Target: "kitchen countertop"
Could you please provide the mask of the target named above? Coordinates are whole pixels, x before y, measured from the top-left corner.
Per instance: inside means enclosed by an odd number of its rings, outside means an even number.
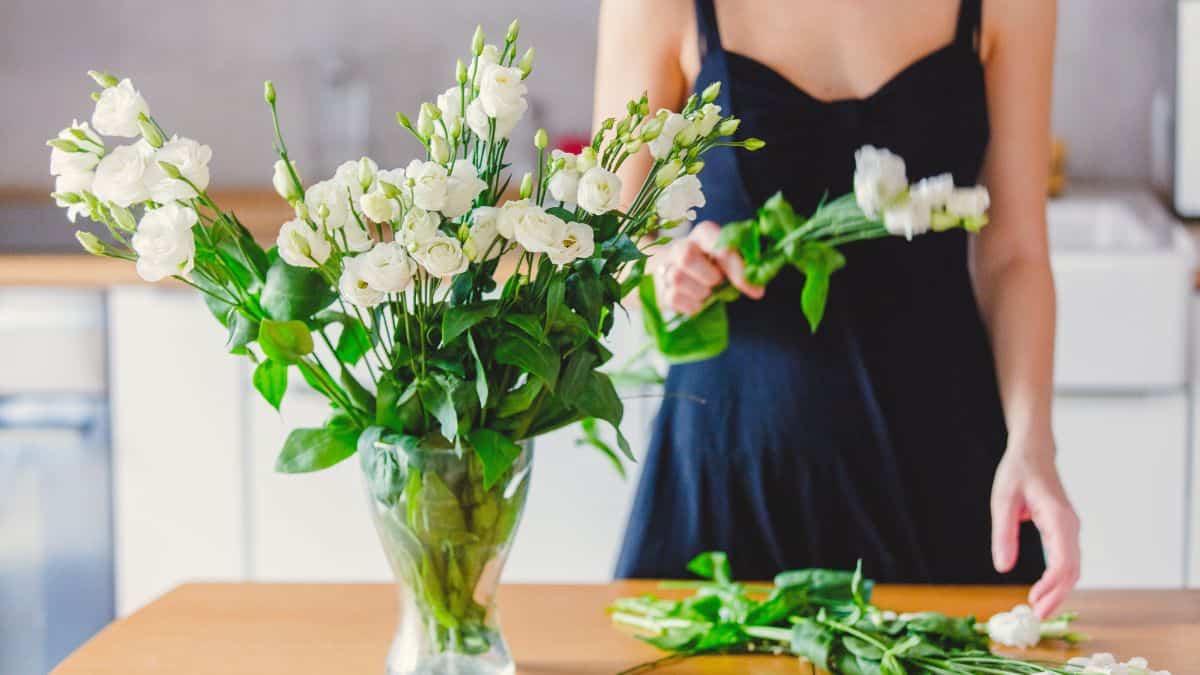
[[[185,584],[140,611],[108,627],[56,668],[51,675],[143,675],[151,673],[249,675],[284,673],[291,675],[373,675],[381,673],[396,621],[396,593],[390,585],[248,584]],[[659,652],[611,626],[604,609],[615,598],[657,591],[655,581],[623,581],[605,585],[505,585],[499,593],[503,624],[521,675],[608,675],[661,656]],[[1077,629],[1092,636],[1085,652],[1112,652],[1124,660],[1138,655],[1148,658],[1152,666],[1179,674],[1192,671],[1200,659],[1200,591],[1077,591],[1065,606],[1082,614]],[[1024,589],[1017,587],[950,587],[881,585],[873,597],[879,605],[901,611],[936,610],[987,617],[1023,601]],[[760,675],[807,674],[794,657],[713,657],[686,660],[657,670],[666,675],[745,673]],[[1078,653],[1060,645],[1025,652],[1028,657],[1064,660]]]

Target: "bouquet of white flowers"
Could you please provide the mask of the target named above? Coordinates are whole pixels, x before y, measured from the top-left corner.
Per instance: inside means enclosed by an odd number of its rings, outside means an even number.
[[[832,274],[847,262],[838,247],[854,242],[900,235],[911,241],[915,235],[961,228],[975,233],[988,223],[989,194],[983,186],[955,187],[952,175],[943,174],[909,184],[904,160],[887,150],[864,145],[856,154],[854,192],[820,205],[810,218],[797,214],[781,193],[774,196],[759,209],[755,218],[728,224],[722,230],[719,246],[737,251],[744,260],[747,281],[766,287],[785,267],[792,266],[805,276],[799,305],[814,333],[823,319]],[[647,330],[668,361],[679,363],[706,359],[717,355],[728,345],[728,322],[725,305],[741,296],[728,282],[718,287],[697,315],[666,318],[658,305],[654,278],[646,276],[639,290]]]
[[[222,209],[208,196],[210,148],[164,131],[131,81],[92,71],[100,87],[91,124],[74,123],[49,142],[56,200],[72,220],[83,214],[106,227],[107,241],[85,231],[76,236],[92,254],[133,261],[146,281],[173,277],[201,292],[211,312],[228,330],[228,349],[254,362],[253,385],[272,406],[279,407],[294,371],[331,402],[333,413],[324,426],[290,432],[276,467],[285,473],[323,470],[358,452],[373,502],[377,528],[419,623],[393,651],[393,672],[427,671],[431,659],[485,659],[501,673],[508,658],[491,615],[492,591],[529,484],[527,439],[582,420],[604,420],[615,429],[621,450],[632,457],[619,428],[624,408],[608,375],[598,369],[612,356],[604,345],[621,298],[640,283],[649,233],[687,218],[704,200],[697,178],[704,152],[716,145],[759,148],[759,140],[729,141],[739,124],[713,104],[718,86],[690,98],[681,112],[649,111],[646,96],[630,102],[622,119],[607,119],[590,144],[576,155],[549,149],[546,131],[536,132],[537,166],[518,180],[517,198],[505,201],[510,178],[505,157],[511,133],[527,108],[525,81],[534,66],[533,49],[518,57],[516,21],[500,45],[486,44],[482,30],[476,30],[469,59],[457,63],[454,84],[421,108],[414,123],[401,113],[396,118],[424,147],[424,154],[401,168],[383,170],[369,157],[344,163],[331,178],[305,186],[280,132],[274,86],[264,87],[275,130],[274,187],[295,209],[295,218],[281,225],[276,246],[263,251],[233,213]],[[653,167],[628,210],[619,210],[619,166],[640,150],[653,154]],[[139,139],[110,148],[101,136]]]

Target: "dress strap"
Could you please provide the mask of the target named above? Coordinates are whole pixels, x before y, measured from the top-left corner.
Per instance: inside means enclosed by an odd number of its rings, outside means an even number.
[[[707,55],[710,50],[718,50],[722,49],[721,41],[714,0],[696,0],[695,9],[699,41],[699,50],[701,58]]]
[[[956,41],[968,47],[973,51],[978,52],[978,47],[982,22],[982,0],[961,0],[956,36]]]

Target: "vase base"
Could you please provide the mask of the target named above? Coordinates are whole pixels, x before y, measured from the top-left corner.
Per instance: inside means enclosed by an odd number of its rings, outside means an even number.
[[[446,653],[424,658],[412,668],[389,668],[387,675],[515,675],[515,665],[511,662],[498,664],[479,657],[450,653]]]

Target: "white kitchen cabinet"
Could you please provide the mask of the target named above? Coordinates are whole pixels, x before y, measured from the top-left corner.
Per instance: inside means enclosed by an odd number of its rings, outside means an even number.
[[[1099,396],[1056,396],[1054,420],[1060,470],[1066,487],[1082,522],[1082,587],[1180,587],[1184,583],[1186,491],[1187,487],[1188,397],[1184,392],[1159,395]]]
[[[190,290],[140,287],[114,287],[109,294],[110,353],[117,613],[125,616],[179,583],[194,580],[241,580],[245,572],[245,544],[243,484],[244,406],[244,364],[224,351],[225,333],[205,308],[199,296]]]
[[[294,380],[279,414],[252,391],[250,447],[252,478],[248,483],[249,507],[247,516],[251,543],[251,579],[262,581],[387,581],[391,576],[369,516],[367,498],[362,485],[357,455],[328,469],[308,474],[278,474],[272,468],[288,432],[294,428],[320,426],[330,414],[329,404],[299,380]]]

